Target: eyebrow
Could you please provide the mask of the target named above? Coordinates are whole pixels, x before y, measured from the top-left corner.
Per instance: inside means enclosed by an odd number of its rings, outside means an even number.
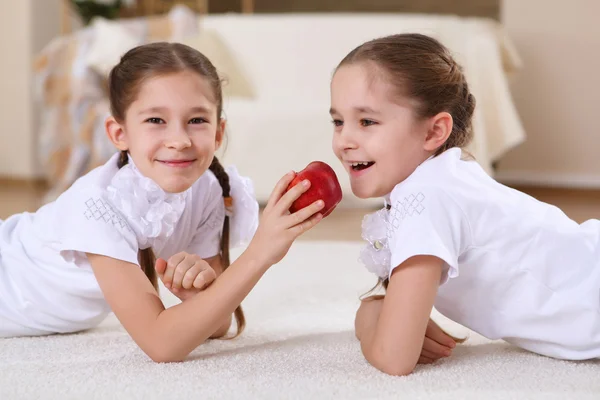
[[[166,107],[149,107],[151,108],[144,109],[139,112],[139,114],[147,114],[164,112],[168,111]],[[208,108],[203,106],[198,106],[190,109],[191,112],[198,113],[204,113],[208,114],[212,111]]]
[[[357,112],[359,113],[370,114],[379,114],[381,113],[369,107],[363,106],[361,107],[356,107],[352,108]],[[340,114],[334,108],[330,108],[329,113],[332,114]]]

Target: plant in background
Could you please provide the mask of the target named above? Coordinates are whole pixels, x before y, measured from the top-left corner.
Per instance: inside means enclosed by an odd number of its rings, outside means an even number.
[[[136,5],[136,0],[70,0],[72,5],[83,20],[84,25],[88,25],[94,17],[100,17],[108,19],[117,19],[121,10],[125,7],[131,7]]]

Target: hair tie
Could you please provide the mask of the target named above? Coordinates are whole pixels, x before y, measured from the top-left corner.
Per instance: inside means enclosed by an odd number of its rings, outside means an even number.
[[[226,196],[228,197],[224,197],[224,203],[226,208],[231,208],[233,205],[233,198],[230,196]]]

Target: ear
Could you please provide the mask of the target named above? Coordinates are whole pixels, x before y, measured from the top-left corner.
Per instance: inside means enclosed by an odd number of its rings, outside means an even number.
[[[431,152],[436,150],[446,142],[452,131],[453,125],[453,118],[448,112],[441,112],[430,119],[427,135],[424,144],[424,150]]]
[[[108,137],[115,147],[122,151],[128,150],[128,144],[126,138],[125,132],[121,124],[117,122],[115,118],[109,115],[105,122],[105,129]]]
[[[220,147],[223,141],[226,125],[226,120],[223,118],[221,118],[218,125],[216,133],[215,142],[215,148],[217,151]]]

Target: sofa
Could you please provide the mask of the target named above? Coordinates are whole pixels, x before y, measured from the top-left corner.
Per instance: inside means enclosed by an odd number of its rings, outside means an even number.
[[[264,204],[277,180],[290,169],[299,170],[315,159],[331,164],[340,179],[344,196],[341,207],[379,207],[381,199],[359,200],[352,195],[345,172],[331,150],[332,128],[329,113],[329,83],[336,65],[352,49],[366,40],[393,33],[418,32],[432,35],[447,45],[464,68],[472,91],[478,100],[474,120],[474,140],[469,149],[484,169],[493,174],[493,165],[505,152],[525,140],[525,133],[511,97],[509,86],[510,76],[520,69],[521,60],[499,22],[480,18],[467,18],[447,15],[393,14],[228,14],[196,16],[179,8],[179,23],[166,30],[162,40],[176,40],[190,45],[205,53],[215,64],[224,79],[224,116],[227,120],[227,141],[219,153],[224,164],[235,164],[241,173],[252,178],[258,200]],[[148,36],[148,29],[132,29],[132,23],[125,21],[97,21],[87,34],[91,44],[77,55],[83,60],[80,64],[100,82],[122,53],[134,45],[153,40],[161,40],[160,35]],[[79,175],[108,159],[112,151],[102,131],[102,122],[108,111],[105,94],[94,92],[95,100],[85,104],[102,104],[94,120],[86,126],[96,126],[88,136],[73,132],[71,142],[62,142],[72,150],[63,162],[78,164],[61,168],[71,174],[54,178],[55,185],[50,197],[59,193]],[[53,135],[65,136],[63,132],[46,131],[42,138],[48,143]],[[70,118],[83,118],[81,111]]]

